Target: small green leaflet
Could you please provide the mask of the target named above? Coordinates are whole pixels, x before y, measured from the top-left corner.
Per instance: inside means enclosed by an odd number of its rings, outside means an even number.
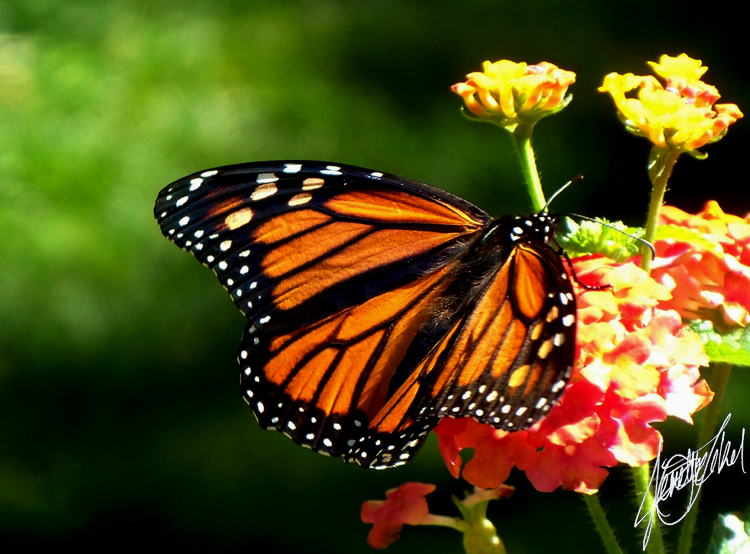
[[[640,252],[640,246],[631,236],[641,237],[644,231],[640,228],[628,227],[621,222],[610,222],[600,218],[596,219],[615,226],[617,230],[601,225],[595,222],[585,220],[578,223],[567,217],[560,222],[557,228],[558,232],[556,239],[570,257],[576,257],[581,255],[597,253],[619,262],[623,262]]]
[[[744,366],[750,366],[750,328],[738,329],[722,334],[715,330],[711,321],[706,320],[692,322],[689,327],[700,336],[704,344],[705,351],[712,362],[721,362]]]

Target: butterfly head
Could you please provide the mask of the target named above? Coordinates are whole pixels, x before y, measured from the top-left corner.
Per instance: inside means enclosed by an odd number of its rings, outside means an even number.
[[[525,240],[533,239],[548,243],[553,237],[559,219],[557,215],[551,215],[546,212],[541,212],[527,216],[503,216],[495,220],[491,228],[485,236],[485,242],[490,236],[494,236],[494,240],[500,240],[505,251]]]

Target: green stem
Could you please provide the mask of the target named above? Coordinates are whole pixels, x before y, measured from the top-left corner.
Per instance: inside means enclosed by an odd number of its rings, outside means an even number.
[[[714,434],[719,415],[721,402],[731,373],[732,364],[715,362],[710,365],[712,371],[709,386],[714,393],[714,397],[706,409],[699,430],[699,434],[696,449],[699,449],[709,442]],[[698,505],[702,491],[699,491],[697,499],[687,515],[681,526],[680,535],[677,551],[678,554],[689,554],[692,544],[692,539],[697,519]]]
[[[606,516],[597,496],[593,495],[581,494],[584,500],[590,513],[596,527],[601,537],[606,549],[609,554],[622,554],[622,550],[617,542],[616,538],[613,531],[607,521]]]
[[[519,123],[512,133],[513,138],[521,164],[523,174],[531,199],[533,210],[540,213],[546,204],[536,164],[534,153],[531,142],[533,125]]]
[[[632,470],[635,486],[637,499],[642,499],[643,503],[638,513],[644,517],[642,523],[642,529],[645,535],[647,526],[650,522],[652,526],[648,542],[645,549],[649,554],[664,554],[665,550],[660,525],[658,514],[654,513],[654,499],[653,492],[649,489],[650,473],[650,464],[647,463],[640,467],[634,467]]]
[[[466,506],[454,496],[453,501],[459,509],[468,528],[464,533],[463,543],[466,554],[507,554],[502,542],[497,535],[496,529],[492,523],[486,517],[486,509],[490,500],[480,501],[470,506]]]
[[[654,147],[649,160],[649,175],[653,185],[646,225],[645,240],[653,244],[658,226],[658,219],[668,181],[674,165],[681,153]],[[651,250],[644,246],[642,252],[642,267],[646,272],[650,273],[652,258]]]

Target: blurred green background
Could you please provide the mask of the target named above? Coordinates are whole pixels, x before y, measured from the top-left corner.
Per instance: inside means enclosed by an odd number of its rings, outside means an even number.
[[[578,74],[571,106],[538,125],[534,141],[547,192],[581,172],[587,181],[557,200],[555,209],[642,223],[649,191],[646,140],[628,136],[616,118],[611,100],[595,90],[609,71],[648,73],[647,61],[685,52],[710,66],[705,79],[719,88],[724,100],[750,111],[750,93],[744,18],[688,10],[682,2],[467,1],[145,1],[21,0],[0,2],[0,548],[73,546],[84,550],[150,546],[215,551],[365,553],[368,527],[358,520],[361,502],[411,479],[439,485],[429,502],[434,512],[455,515],[448,495],[462,495],[466,485],[449,477],[432,439],[411,464],[385,472],[366,471],[301,449],[279,434],[260,430],[239,395],[235,354],[244,321],[210,273],[162,237],[152,215],[153,200],[164,185],[191,172],[225,164],[274,159],[319,159],[359,165],[425,181],[465,197],[494,215],[529,211],[509,138],[489,125],[475,125],[459,116],[460,99],[448,89],[485,60],[549,61]],[[601,551],[581,500],[573,493],[538,494],[519,473],[511,476],[517,494],[491,507],[490,515],[511,553]],[[742,162],[748,143],[748,122],[740,120],[721,143],[708,147],[709,160],[680,159],[666,201],[695,212],[711,197],[734,214],[750,212],[750,196]],[[750,501],[749,478],[733,467],[704,486],[707,504],[699,519],[701,538],[709,532],[713,510],[743,510]],[[627,471],[617,468],[603,485],[603,500],[631,551],[640,548],[632,535],[633,509]],[[459,535],[443,528],[407,528],[391,552],[461,552]],[[745,399],[750,381],[737,370],[722,411],[734,413],[727,437],[736,441],[750,420]],[[664,424],[667,452],[685,452],[694,439],[687,424]]]

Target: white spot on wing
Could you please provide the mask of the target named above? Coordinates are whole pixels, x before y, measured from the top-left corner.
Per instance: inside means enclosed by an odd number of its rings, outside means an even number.
[[[562,388],[564,388],[566,384],[565,381],[559,380],[551,389],[552,392],[555,393],[559,392]]]
[[[286,173],[295,173],[299,172],[302,168],[302,164],[296,164],[286,163],[283,171]]]
[[[323,174],[334,175],[341,175],[340,167],[338,166],[334,166],[330,165],[325,168],[319,172]]]
[[[230,230],[234,230],[245,225],[250,222],[253,216],[253,211],[249,208],[246,207],[231,213],[225,218],[225,223]],[[213,235],[209,238],[215,238]]]
[[[277,192],[277,186],[271,182],[266,182],[265,184],[261,184],[255,189],[251,195],[251,200],[256,201],[269,197],[273,195]]]
[[[271,183],[275,182],[279,180],[277,176],[273,173],[259,173],[255,181],[260,184]]]
[[[288,205],[291,206],[295,206],[304,204],[310,201],[313,195],[309,193],[301,193],[294,196],[289,200]]]
[[[305,191],[314,190],[319,188],[323,186],[325,182],[322,178],[308,178],[303,181],[303,185],[302,189]]]

